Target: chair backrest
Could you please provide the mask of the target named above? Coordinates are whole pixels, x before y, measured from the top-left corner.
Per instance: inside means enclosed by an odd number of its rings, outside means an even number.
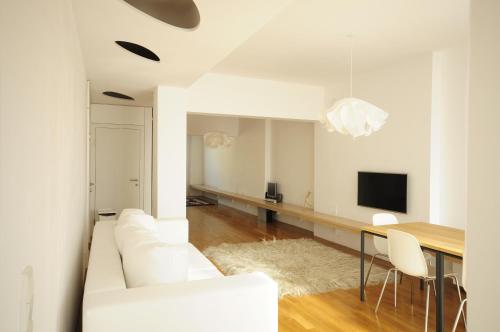
[[[390,229],[388,232],[388,240],[389,258],[392,264],[399,270],[406,274],[418,277],[428,277],[428,269],[424,255],[419,243],[415,237],[411,234],[397,230]]]
[[[388,213],[378,213],[373,215],[372,220],[373,225],[375,226],[395,224],[398,224],[398,221],[395,215]],[[386,255],[388,254],[387,244],[387,240],[376,235],[373,239],[374,246],[379,253]]]

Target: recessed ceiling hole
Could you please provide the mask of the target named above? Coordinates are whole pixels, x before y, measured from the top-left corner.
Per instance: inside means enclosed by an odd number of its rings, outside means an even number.
[[[102,93],[107,96],[122,99],[131,100],[135,100],[134,98],[124,94],[112,91],[106,91]]]
[[[125,41],[115,41],[118,45],[131,52],[135,54],[153,61],[160,61],[160,58],[152,51],[138,44],[133,43]]]
[[[197,7],[193,0],[123,0],[143,12],[166,23],[180,28],[191,29],[197,27],[200,21],[200,15]]]

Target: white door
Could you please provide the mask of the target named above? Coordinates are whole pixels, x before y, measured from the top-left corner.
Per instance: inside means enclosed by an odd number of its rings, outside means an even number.
[[[95,213],[101,209],[115,209],[119,214],[123,208],[144,208],[143,200],[144,138],[143,126],[135,126],[93,125],[93,137],[94,149],[93,185],[94,209]]]

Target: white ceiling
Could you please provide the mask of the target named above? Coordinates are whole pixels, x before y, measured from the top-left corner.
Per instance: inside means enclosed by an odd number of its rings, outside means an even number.
[[[164,23],[138,10],[122,0],[73,0],[74,6],[88,77],[91,82],[91,99],[93,103],[111,103],[131,105],[151,105],[154,87],[160,85],[189,86],[202,75],[207,72],[259,29],[288,4],[292,0],[195,0],[201,16],[200,26],[191,30],[185,30]],[[158,63],[145,59],[124,50],[113,42],[117,40],[123,40],[140,44],[154,51],[162,60]],[[104,90],[117,91],[134,97],[137,101],[133,102],[113,98],[101,95]]]
[[[153,88],[159,85],[189,86],[201,76],[209,71],[322,85],[328,85],[337,80],[344,78],[348,68],[348,34],[354,34],[354,65],[356,71],[368,69],[406,57],[446,46],[463,39],[467,32],[468,0],[233,0],[195,0],[200,12],[201,20],[199,27],[193,30],[182,30],[157,20],[139,11],[122,0],[73,0],[88,76],[91,81],[91,98],[93,103],[106,103],[151,105]],[[149,48],[160,56],[162,62],[156,63],[139,57],[124,50],[114,43],[115,39],[138,43]],[[136,98],[135,102],[123,101],[101,95],[107,89],[131,95]]]
[[[282,80],[288,80],[311,84],[328,85],[335,81],[346,78],[349,66],[349,34],[353,34],[354,64],[354,71],[366,70],[407,57],[441,48],[466,39],[468,31],[468,0],[296,0],[258,32],[223,61],[213,70],[217,72]]]

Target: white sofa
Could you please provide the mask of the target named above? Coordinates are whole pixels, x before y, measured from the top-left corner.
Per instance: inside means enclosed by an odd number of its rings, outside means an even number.
[[[82,313],[83,332],[154,332],[158,331],[185,332],[203,331],[232,332],[278,332],[278,293],[276,283],[264,274],[258,273],[244,274],[232,276],[223,276],[212,263],[189,243],[189,274],[188,281],[147,287],[127,288],[121,262],[121,258],[114,239],[114,221],[100,221],[95,226],[85,286]],[[188,220],[164,220],[158,222],[162,240],[171,243],[188,243]]]

